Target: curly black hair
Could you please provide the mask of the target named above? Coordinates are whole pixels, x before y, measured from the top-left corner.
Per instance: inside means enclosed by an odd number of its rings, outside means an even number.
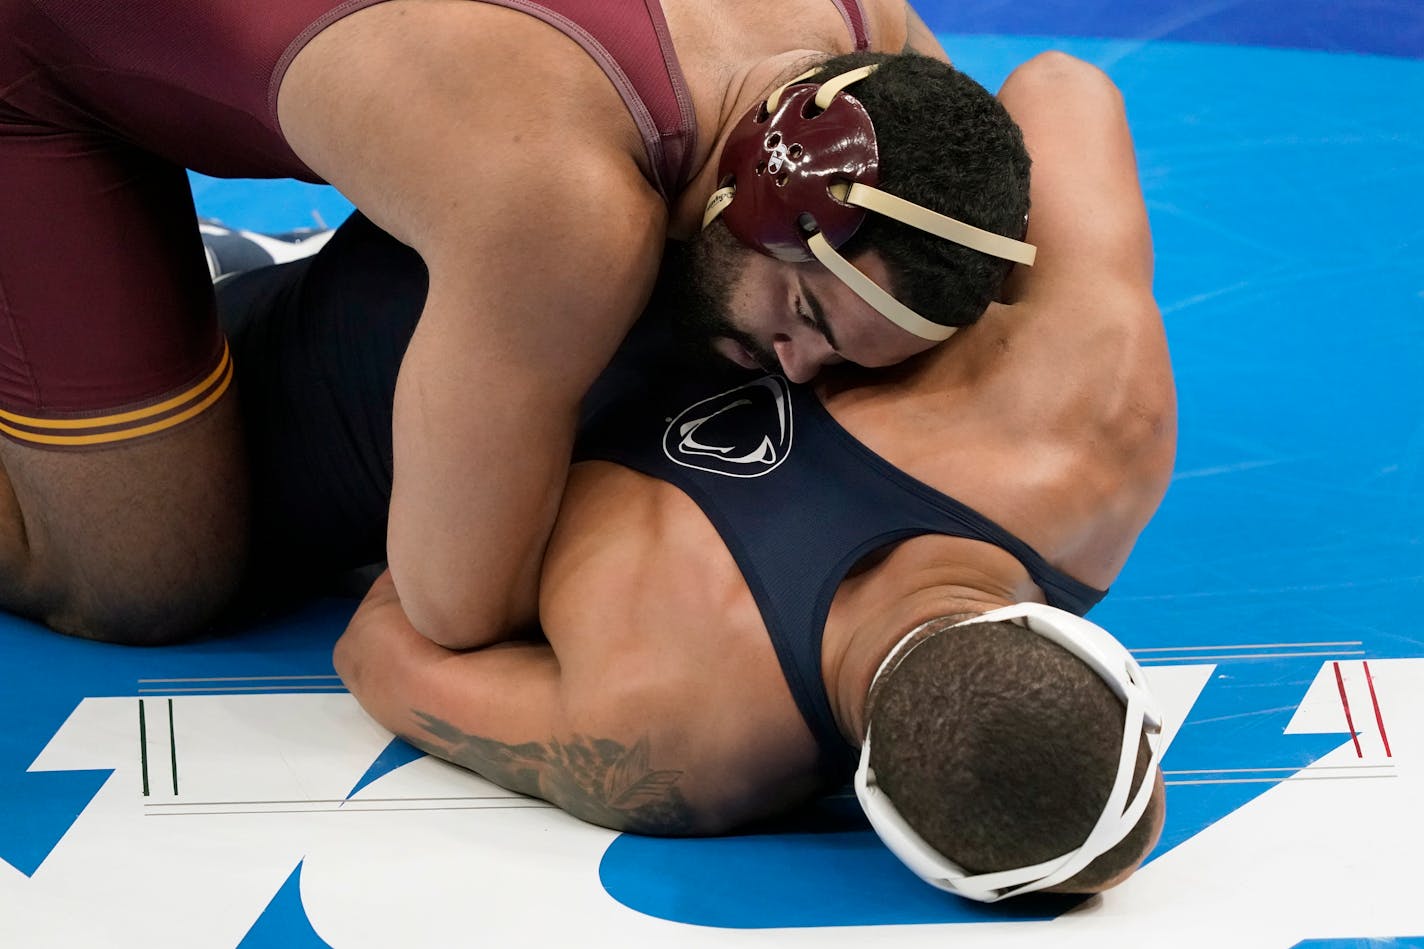
[[[814,79],[826,79],[872,63],[881,68],[846,90],[865,105],[875,128],[880,154],[880,189],[993,233],[1017,239],[1024,235],[1029,205],[1029,159],[1020,130],[997,99],[976,81],[943,61],[916,54],[859,53],[838,56],[824,62]],[[888,288],[898,299],[930,321],[957,327],[975,322],[998,293],[1012,263],[961,246],[871,211],[857,233],[840,250],[849,258],[876,249],[891,267],[895,285]]]

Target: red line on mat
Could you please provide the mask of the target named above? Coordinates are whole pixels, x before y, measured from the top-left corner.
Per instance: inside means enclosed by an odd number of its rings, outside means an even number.
[[[1345,688],[1339,662],[1333,662],[1335,675],[1340,696],[1344,710],[1348,726],[1358,757],[1362,758],[1363,756],[1358,736],[1355,729]]]
[[[1383,742],[1387,757],[1393,757],[1383,721],[1372,678],[1367,661],[1363,661],[1363,665],[1374,709],[1375,718],[1380,731],[1380,735]]]

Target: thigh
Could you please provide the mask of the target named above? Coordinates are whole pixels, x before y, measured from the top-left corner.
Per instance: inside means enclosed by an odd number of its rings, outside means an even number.
[[[129,0],[97,3],[90,0],[0,0],[0,102],[60,128],[100,130],[183,166],[221,177],[313,177],[287,146],[275,121],[275,87],[292,55],[328,21],[376,0]]]
[[[0,255],[0,432],[13,441],[57,449],[118,443],[174,426],[198,413],[224,383],[225,345],[216,323],[212,293],[185,171],[130,146],[91,134],[0,122]]]
[[[246,503],[239,430],[231,396],[232,364],[215,318],[212,293],[184,170],[154,156],[104,137],[0,118],[0,309],[0,454],[20,524],[11,515],[0,547],[7,607],[78,634],[151,641],[200,625],[231,589],[242,563]]]

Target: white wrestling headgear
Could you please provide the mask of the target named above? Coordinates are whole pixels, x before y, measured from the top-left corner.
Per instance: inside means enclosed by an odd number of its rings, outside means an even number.
[[[1066,649],[1093,669],[1127,706],[1118,773],[1101,817],[1080,847],[1061,856],[1023,868],[972,875],[937,852],[912,829],[880,786],[870,765],[870,734],[868,729],[854,780],[856,794],[871,824],[886,846],[914,873],[932,886],[976,901],[989,902],[1050,887],[1070,879],[1125,838],[1144,813],[1152,795],[1161,754],[1162,719],[1157,703],[1148,691],[1144,672],[1123,645],[1099,626],[1063,610],[1036,603],[1022,603],[985,613],[946,629],[993,621],[1011,621]],[[900,641],[883,662],[871,684],[904,660],[920,643],[904,648],[911,638],[925,628],[923,624]],[[1151,756],[1142,784],[1131,793],[1140,737],[1145,731]]]

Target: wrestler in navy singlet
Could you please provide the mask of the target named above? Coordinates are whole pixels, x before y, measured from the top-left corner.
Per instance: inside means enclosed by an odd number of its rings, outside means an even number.
[[[835,592],[851,568],[866,555],[889,544],[930,533],[983,540],[1007,551],[1022,563],[1051,605],[1082,615],[1105,595],[1052,567],[1024,542],[968,507],[900,471],[855,439],[832,418],[809,386],[796,386],[773,374],[731,386],[703,381],[636,384],[628,373],[615,382],[624,392],[600,392],[601,403],[581,433],[575,459],[611,461],[676,485],[704,511],[732,553],[758,605],[794,699],[820,747],[824,768],[833,773],[851,765],[853,752],[837,728],[821,676],[821,635]]]
[[[677,335],[668,320],[643,319],[586,397],[576,459],[610,461],[669,482],[687,493],[708,516],[733,554],[759,606],[793,696],[820,746],[827,772],[843,771],[851,752],[836,727],[821,678],[820,651],[823,626],[836,589],[856,562],[874,549],[927,532],[972,538],[995,544],[1020,560],[1052,605],[1082,614],[1105,595],[1054,569],[1024,542],[966,506],[901,472],[853,438],[832,418],[808,386],[792,386],[776,375],[755,379],[741,370],[691,369],[668,360]],[[315,258],[237,276],[217,289],[237,363],[253,481],[258,559],[275,575],[293,582],[319,568],[344,569],[382,558],[392,475],[391,408],[401,356],[419,319],[427,287],[426,270],[418,255],[356,213]]]

